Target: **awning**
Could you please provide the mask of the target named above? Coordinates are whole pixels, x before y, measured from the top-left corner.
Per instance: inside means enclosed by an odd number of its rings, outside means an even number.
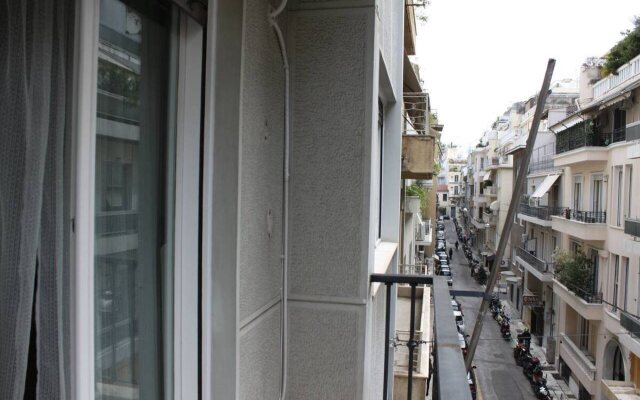
[[[495,211],[499,211],[500,207],[500,205],[498,201],[493,201],[490,205],[490,210]]]
[[[557,174],[551,174],[553,175],[548,175],[540,185],[531,196],[531,198],[539,198],[543,197],[555,182],[558,178],[561,175]]]
[[[487,171],[489,172],[486,172],[484,176],[483,181],[490,181],[491,179],[491,171]]]

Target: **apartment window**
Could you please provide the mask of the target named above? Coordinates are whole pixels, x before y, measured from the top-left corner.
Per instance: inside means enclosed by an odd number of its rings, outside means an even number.
[[[595,174],[597,175],[592,175],[591,179],[592,183],[592,207],[591,211],[596,212],[601,212],[603,209],[603,178],[602,174]]]
[[[457,182],[455,183],[459,182],[459,175],[455,174],[457,175],[454,175],[454,182]]]
[[[619,284],[619,275],[620,259],[620,255],[615,255],[614,258],[613,281],[612,303],[612,307],[613,311],[617,311],[618,302]]]
[[[551,236],[552,249],[551,250],[553,253],[556,250],[557,246],[557,237],[555,236]]]
[[[588,289],[595,293],[597,291],[598,285],[599,263],[599,254],[598,249],[590,248],[588,252],[589,257],[591,261],[592,276],[591,279],[591,287]]]
[[[580,243],[573,240],[571,241],[570,242],[570,249],[571,253],[575,254],[579,252],[581,249],[581,245]]]
[[[376,203],[378,222],[376,228],[376,237],[377,239],[381,238],[382,212],[382,197],[383,179],[384,133],[384,107],[382,102],[379,98],[378,105],[378,131],[377,138],[378,136],[377,156],[375,159],[377,166],[375,169],[377,175],[376,178],[377,194]]]
[[[582,207],[582,176],[573,176],[573,201],[572,206],[574,210],[580,210]]]
[[[613,168],[614,182],[614,189],[613,187],[615,210],[615,222],[616,226],[622,226],[623,196],[623,170],[622,166],[617,166]]]
[[[544,232],[540,232],[540,247],[539,258],[544,259],[546,258],[545,249],[545,236]]]
[[[459,194],[459,188],[460,187],[456,186],[454,188],[454,194],[457,195]]]
[[[623,269],[622,283],[623,287],[622,289],[623,291],[623,300],[622,304],[623,310],[627,310],[628,291],[629,269],[629,258],[625,257],[622,257]]]
[[[589,321],[581,316],[578,316],[579,322],[579,327],[578,334],[579,336],[578,341],[578,345],[581,350],[587,353],[590,353],[589,345],[590,331],[590,325]]]
[[[443,198],[443,202],[446,202],[447,201],[447,197],[448,197],[446,193],[443,193],[442,198]]]
[[[614,127],[614,132],[621,131],[619,130],[624,130],[626,126],[626,110],[622,109],[615,109],[614,112],[614,119],[613,123]]]
[[[624,217],[631,217],[631,213],[630,213],[632,202],[633,179],[632,174],[633,170],[631,165],[625,166],[626,184],[626,192],[624,208]]]

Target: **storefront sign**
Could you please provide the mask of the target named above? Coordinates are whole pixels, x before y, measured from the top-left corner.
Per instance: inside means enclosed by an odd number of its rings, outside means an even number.
[[[528,306],[536,306],[541,304],[540,297],[539,299],[538,295],[532,294],[527,294],[523,295],[523,305]]]

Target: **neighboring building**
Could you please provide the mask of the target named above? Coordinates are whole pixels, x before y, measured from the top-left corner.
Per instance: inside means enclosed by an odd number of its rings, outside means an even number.
[[[467,164],[467,156],[460,146],[450,144],[446,149],[446,160],[445,160],[448,190],[448,204],[446,208],[446,214],[453,218],[459,214],[460,204],[460,199],[462,195],[462,168]]]
[[[638,244],[640,207],[635,199],[640,198],[640,185],[637,176],[640,169],[640,68],[640,55],[606,78],[599,79],[599,66],[593,63],[584,65],[581,72],[579,109],[555,123],[550,123],[550,130],[556,133],[555,154],[553,158],[553,169],[562,171],[560,187],[549,192],[548,206],[561,206],[550,210],[550,221],[553,232],[552,243],[569,252],[583,251],[589,259],[590,277],[587,285],[576,286],[567,280],[553,279],[553,314],[554,335],[559,338],[556,351],[557,363],[578,398],[626,399],[625,390],[640,388],[640,341],[637,336],[640,326],[640,279],[640,248]]]
[[[0,207],[2,248],[0,255],[0,398],[15,400],[26,398],[86,400],[97,399],[277,399],[284,388],[287,399],[379,399],[388,380],[387,395],[393,394],[393,363],[385,364],[386,353],[394,360],[394,348],[385,342],[385,318],[389,316],[391,333],[395,332],[397,284],[389,297],[383,283],[372,283],[372,274],[397,274],[401,248],[401,176],[408,171],[403,153],[403,88],[406,57],[415,46],[415,25],[410,1],[292,1],[283,3],[278,17],[267,14],[275,4],[267,0],[172,1],[66,0],[31,2],[24,0],[2,7],[8,13],[2,69],[8,94],[0,99],[3,134],[1,149]],[[470,399],[465,369],[443,371],[440,393],[459,391],[450,398]],[[449,351],[446,361],[462,367],[462,354],[455,345],[436,346],[446,335],[433,336],[435,352]],[[424,179],[433,172],[433,155],[426,151],[421,172]],[[421,138],[435,149],[436,135],[429,133]],[[285,41],[276,24],[286,25]],[[453,316],[445,328],[455,333]]]

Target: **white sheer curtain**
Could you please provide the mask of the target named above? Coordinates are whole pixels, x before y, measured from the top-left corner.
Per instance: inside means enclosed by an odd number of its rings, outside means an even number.
[[[64,232],[68,232],[68,220],[65,216],[66,183],[65,145],[68,122],[67,96],[72,45],[73,0],[0,0],[0,399],[22,400],[25,396],[26,383],[32,315],[35,310],[36,350],[37,383],[33,392],[38,399],[67,399],[68,380],[67,367],[68,319],[65,314],[67,266],[67,257]]]

